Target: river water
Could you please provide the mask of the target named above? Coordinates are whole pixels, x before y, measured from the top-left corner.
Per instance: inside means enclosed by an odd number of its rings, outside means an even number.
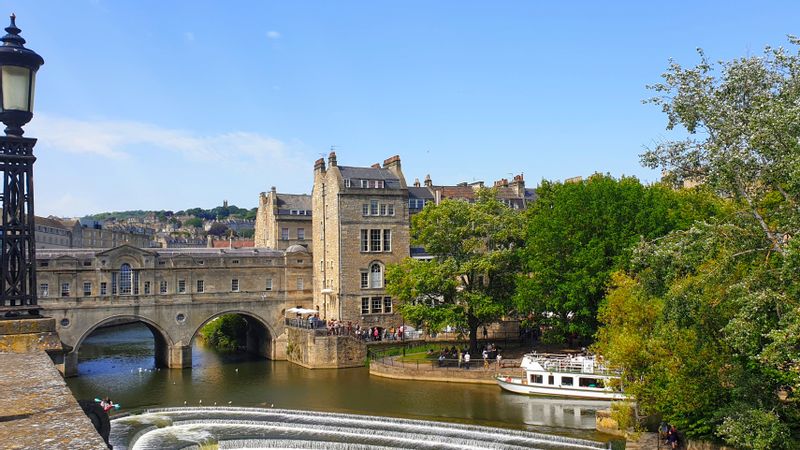
[[[154,368],[153,337],[143,324],[131,324],[98,330],[85,340],[80,349],[79,376],[66,381],[76,398],[89,399],[108,395],[121,406],[121,412],[157,407],[212,406],[256,407],[341,413],[453,422],[531,431],[606,442],[610,438],[594,431],[596,409],[608,407],[608,402],[549,399],[523,396],[504,392],[493,386],[394,380],[371,376],[365,368],[334,370],[309,370],[284,361],[270,361],[243,354],[221,354],[194,343],[192,369],[176,370]]]

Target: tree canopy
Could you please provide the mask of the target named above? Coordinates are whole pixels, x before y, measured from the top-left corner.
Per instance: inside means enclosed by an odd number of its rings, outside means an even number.
[[[537,190],[538,200],[526,213],[526,232],[525,245],[521,251],[521,272],[517,282],[516,305],[521,313],[528,316],[530,321],[546,327],[545,339],[561,342],[571,336],[587,342],[597,330],[597,312],[613,271],[626,267],[630,259],[632,247],[641,239],[650,240],[676,229],[688,228],[696,218],[717,214],[717,201],[712,194],[700,190],[677,192],[664,185],[643,186],[636,178],[627,177],[617,180],[607,175],[595,174],[587,180],[575,183],[555,183],[544,181]]]
[[[408,320],[418,325],[424,325],[432,331],[438,331],[449,325],[469,331],[470,351],[477,351],[477,328],[496,321],[511,312],[518,247],[522,242],[521,214],[499,202],[492,190],[482,189],[474,203],[454,200],[443,200],[439,205],[429,204],[412,218],[411,232],[414,245],[421,246],[434,258],[430,262],[408,258],[401,263],[387,267],[387,291],[399,300],[399,312]]]
[[[687,179],[703,182],[725,198],[734,213],[714,220],[699,221],[687,230],[672,232],[663,239],[641,243],[635,251],[630,270],[615,275],[612,290],[601,310],[597,349],[624,368],[626,386],[646,412],[657,412],[693,436],[716,437],[738,448],[767,449],[796,448],[800,438],[800,245],[796,238],[800,221],[800,54],[767,47],[764,54],[712,65],[701,51],[699,65],[687,69],[673,62],[663,77],[663,82],[652,86],[658,95],[648,101],[661,107],[668,117],[668,129],[683,127],[688,137],[662,143],[642,156],[645,165],[666,169],[676,182]]]

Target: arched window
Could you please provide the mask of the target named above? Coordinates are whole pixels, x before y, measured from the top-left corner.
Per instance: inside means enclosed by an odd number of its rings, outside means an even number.
[[[370,267],[370,288],[383,288],[383,268],[381,264],[377,263],[373,263]]]
[[[130,295],[131,291],[133,272],[129,264],[126,263],[121,265],[119,276],[119,289],[120,295]]]

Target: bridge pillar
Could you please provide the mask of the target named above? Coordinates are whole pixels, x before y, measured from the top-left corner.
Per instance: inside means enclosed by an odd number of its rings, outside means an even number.
[[[73,377],[78,375],[78,352],[75,350],[71,351],[71,352],[64,354],[63,361],[63,366],[57,367],[62,371],[62,375],[66,378],[67,377]]]
[[[178,345],[169,346],[168,351],[168,355],[167,366],[170,368],[192,368],[192,345],[184,345],[176,344]]]

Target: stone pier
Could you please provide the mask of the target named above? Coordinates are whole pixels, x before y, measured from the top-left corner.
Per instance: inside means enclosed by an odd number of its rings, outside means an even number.
[[[350,336],[328,336],[324,334],[326,330],[317,330],[291,327],[287,325],[286,329],[288,338],[287,349],[287,360],[291,362],[310,369],[360,367],[365,365],[366,353],[366,344]]]

